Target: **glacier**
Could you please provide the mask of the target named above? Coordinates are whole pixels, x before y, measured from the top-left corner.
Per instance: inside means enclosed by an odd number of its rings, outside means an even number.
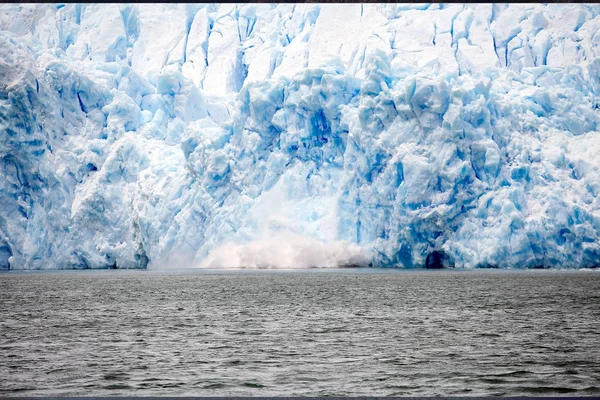
[[[402,4],[0,4],[0,269],[141,268],[194,267],[294,268],[347,266],[414,267],[588,268],[600,266],[600,10],[598,4]]]

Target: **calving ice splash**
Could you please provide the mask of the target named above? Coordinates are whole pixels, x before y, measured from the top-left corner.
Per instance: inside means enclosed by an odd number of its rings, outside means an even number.
[[[0,13],[0,269],[77,268],[248,267],[299,267],[355,265],[410,267],[436,266],[475,267],[592,267],[600,265],[600,6],[579,4],[383,4],[222,4],[84,4],[1,4]]]

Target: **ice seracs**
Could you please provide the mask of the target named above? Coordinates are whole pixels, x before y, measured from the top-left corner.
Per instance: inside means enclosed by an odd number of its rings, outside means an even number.
[[[594,267],[600,265],[600,139],[600,6],[580,4],[397,4],[243,4],[136,4],[3,4],[0,11],[0,269],[76,268],[261,267],[327,267],[345,265],[412,267],[436,266],[475,267]]]

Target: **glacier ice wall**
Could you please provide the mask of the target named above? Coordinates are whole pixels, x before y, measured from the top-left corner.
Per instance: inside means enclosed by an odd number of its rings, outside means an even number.
[[[0,269],[81,268],[136,268],[176,266],[238,267],[362,265],[420,267],[430,262],[461,267],[591,267],[600,265],[600,6],[582,4],[512,5],[470,4],[258,4],[136,4],[1,4],[0,9]]]

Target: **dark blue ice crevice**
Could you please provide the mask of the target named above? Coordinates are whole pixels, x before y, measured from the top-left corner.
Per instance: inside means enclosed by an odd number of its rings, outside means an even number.
[[[271,55],[271,61],[268,74],[267,73],[267,78],[271,78],[275,70],[281,63],[282,62],[284,53],[280,52],[276,52],[276,53]],[[246,76],[247,74],[247,66],[245,66],[246,68]]]
[[[196,16],[200,8],[195,8],[190,11],[192,12],[188,14],[186,18],[186,23],[185,36],[183,48],[183,62],[184,64],[187,60],[187,50],[190,31]]]
[[[473,22],[474,18],[474,14],[472,11],[468,16],[465,25],[465,38],[470,46],[472,43],[470,39],[470,32],[471,26]]]
[[[244,61],[244,49],[240,46],[237,52],[236,65],[234,73],[235,75],[235,91],[238,92],[240,91],[247,77],[248,73],[248,67]]]
[[[242,43],[242,36],[240,30],[240,20],[239,11],[238,7],[236,7],[234,13],[234,18],[236,22],[236,28],[238,36],[238,39],[239,43]]]
[[[548,37],[542,49],[542,64],[543,66],[547,66],[547,64],[548,60],[547,60],[549,52],[552,46],[551,39],[549,38]]]
[[[59,41],[59,46],[64,52],[71,45],[74,43],[77,37],[77,31],[73,31],[71,26],[63,21],[67,17],[64,17],[57,22],[56,27],[58,31]],[[62,10],[60,13],[62,14]]]
[[[312,9],[306,14],[306,18],[312,27],[316,24],[317,20],[320,15],[320,10],[321,12],[320,6],[316,6],[316,7]]]
[[[357,71],[363,68],[363,67],[365,60],[367,47],[365,46],[363,46],[362,51],[359,58],[358,63],[356,63],[356,69]]]
[[[73,251],[72,255],[74,256],[75,261],[72,265],[73,270],[74,269],[90,269],[90,265],[88,261],[86,256],[78,251]]]
[[[394,255],[391,259],[387,259],[386,265],[400,265],[406,268],[413,268],[414,264],[412,256],[412,249],[410,245],[406,243],[403,243],[398,251]]]
[[[396,30],[395,28],[390,36],[389,46],[392,50],[396,50],[395,45],[396,37],[395,39],[396,34]],[[353,62],[356,54],[357,54],[358,48],[355,48],[351,58]]]
[[[492,36],[494,51],[497,57],[498,61],[498,65],[500,65],[500,57],[498,52],[498,48],[496,43],[496,39],[495,36],[491,30],[490,31],[492,35]]]
[[[450,26],[451,42],[453,46],[455,41],[454,38],[454,24],[455,20],[462,10],[456,14],[452,16],[450,23]]]
[[[460,15],[464,10],[464,4],[462,9],[452,16],[450,24],[451,43],[452,49],[453,47],[454,52],[453,54],[458,67],[458,74],[460,77],[461,73],[461,65],[458,59],[458,47],[457,40],[455,40],[454,27],[455,21],[459,14]]]
[[[120,11],[126,35],[128,42],[137,40],[139,37],[139,23],[137,17],[137,10],[136,6],[132,5],[125,6]]]
[[[9,258],[13,255],[12,251],[10,247],[6,241],[0,241],[0,271],[3,271],[10,270],[10,265]]]
[[[86,5],[78,4],[76,4],[75,7],[75,23],[80,26],[82,13]]]
[[[213,17],[212,18],[211,13],[207,12],[208,24],[206,39],[205,41],[200,44],[200,45],[204,52],[205,58],[205,66],[209,66],[209,58],[208,60],[209,48],[210,37],[212,34],[215,21]],[[209,7],[206,11],[210,11]]]
[[[398,161],[396,165],[396,181],[395,183],[398,188],[402,183],[404,180],[404,170],[402,162]]]
[[[139,33],[140,29],[137,14],[137,6],[133,5],[129,5],[124,7],[120,10],[122,18],[126,36],[125,37],[125,48],[124,53],[125,53],[123,58],[127,58],[128,64],[130,66],[132,65],[132,61],[126,49],[131,49],[139,37]]]
[[[517,37],[519,33],[521,33],[522,29],[519,25],[517,28],[512,31],[508,38],[503,41],[503,42],[499,45],[504,47],[505,55],[505,67],[507,67],[511,64],[509,58],[510,56],[508,48],[509,43],[511,42],[513,38]]]
[[[80,92],[77,92],[77,96],[79,104],[80,107],[82,112],[87,113],[88,111],[81,99]]]
[[[150,261],[150,260],[145,249],[144,243],[143,236],[140,226],[139,217],[136,212],[132,222],[133,240],[137,248],[134,257],[134,264],[135,268],[142,269],[146,269]],[[115,264],[116,267],[116,261]]]
[[[236,18],[236,30],[237,28],[239,42],[242,43],[246,41],[251,35],[254,29],[257,20],[256,16],[248,17],[250,16],[240,16],[238,8],[236,10],[235,16]],[[245,21],[242,24],[242,18]],[[241,26],[243,25],[243,31]]]
[[[118,37],[115,41],[111,47],[107,52],[105,56],[105,62],[115,62],[118,56],[121,59],[127,59],[127,42],[126,38],[122,37]]]
[[[488,28],[491,32],[491,24],[496,20],[497,6],[495,3],[491,5],[493,6],[492,7],[491,11],[490,16],[487,22],[488,24]]]
[[[254,28],[256,24],[257,18],[255,17],[251,19],[251,24],[248,25],[246,33],[246,37],[250,37],[254,30]],[[295,9],[295,6],[294,7]]]

